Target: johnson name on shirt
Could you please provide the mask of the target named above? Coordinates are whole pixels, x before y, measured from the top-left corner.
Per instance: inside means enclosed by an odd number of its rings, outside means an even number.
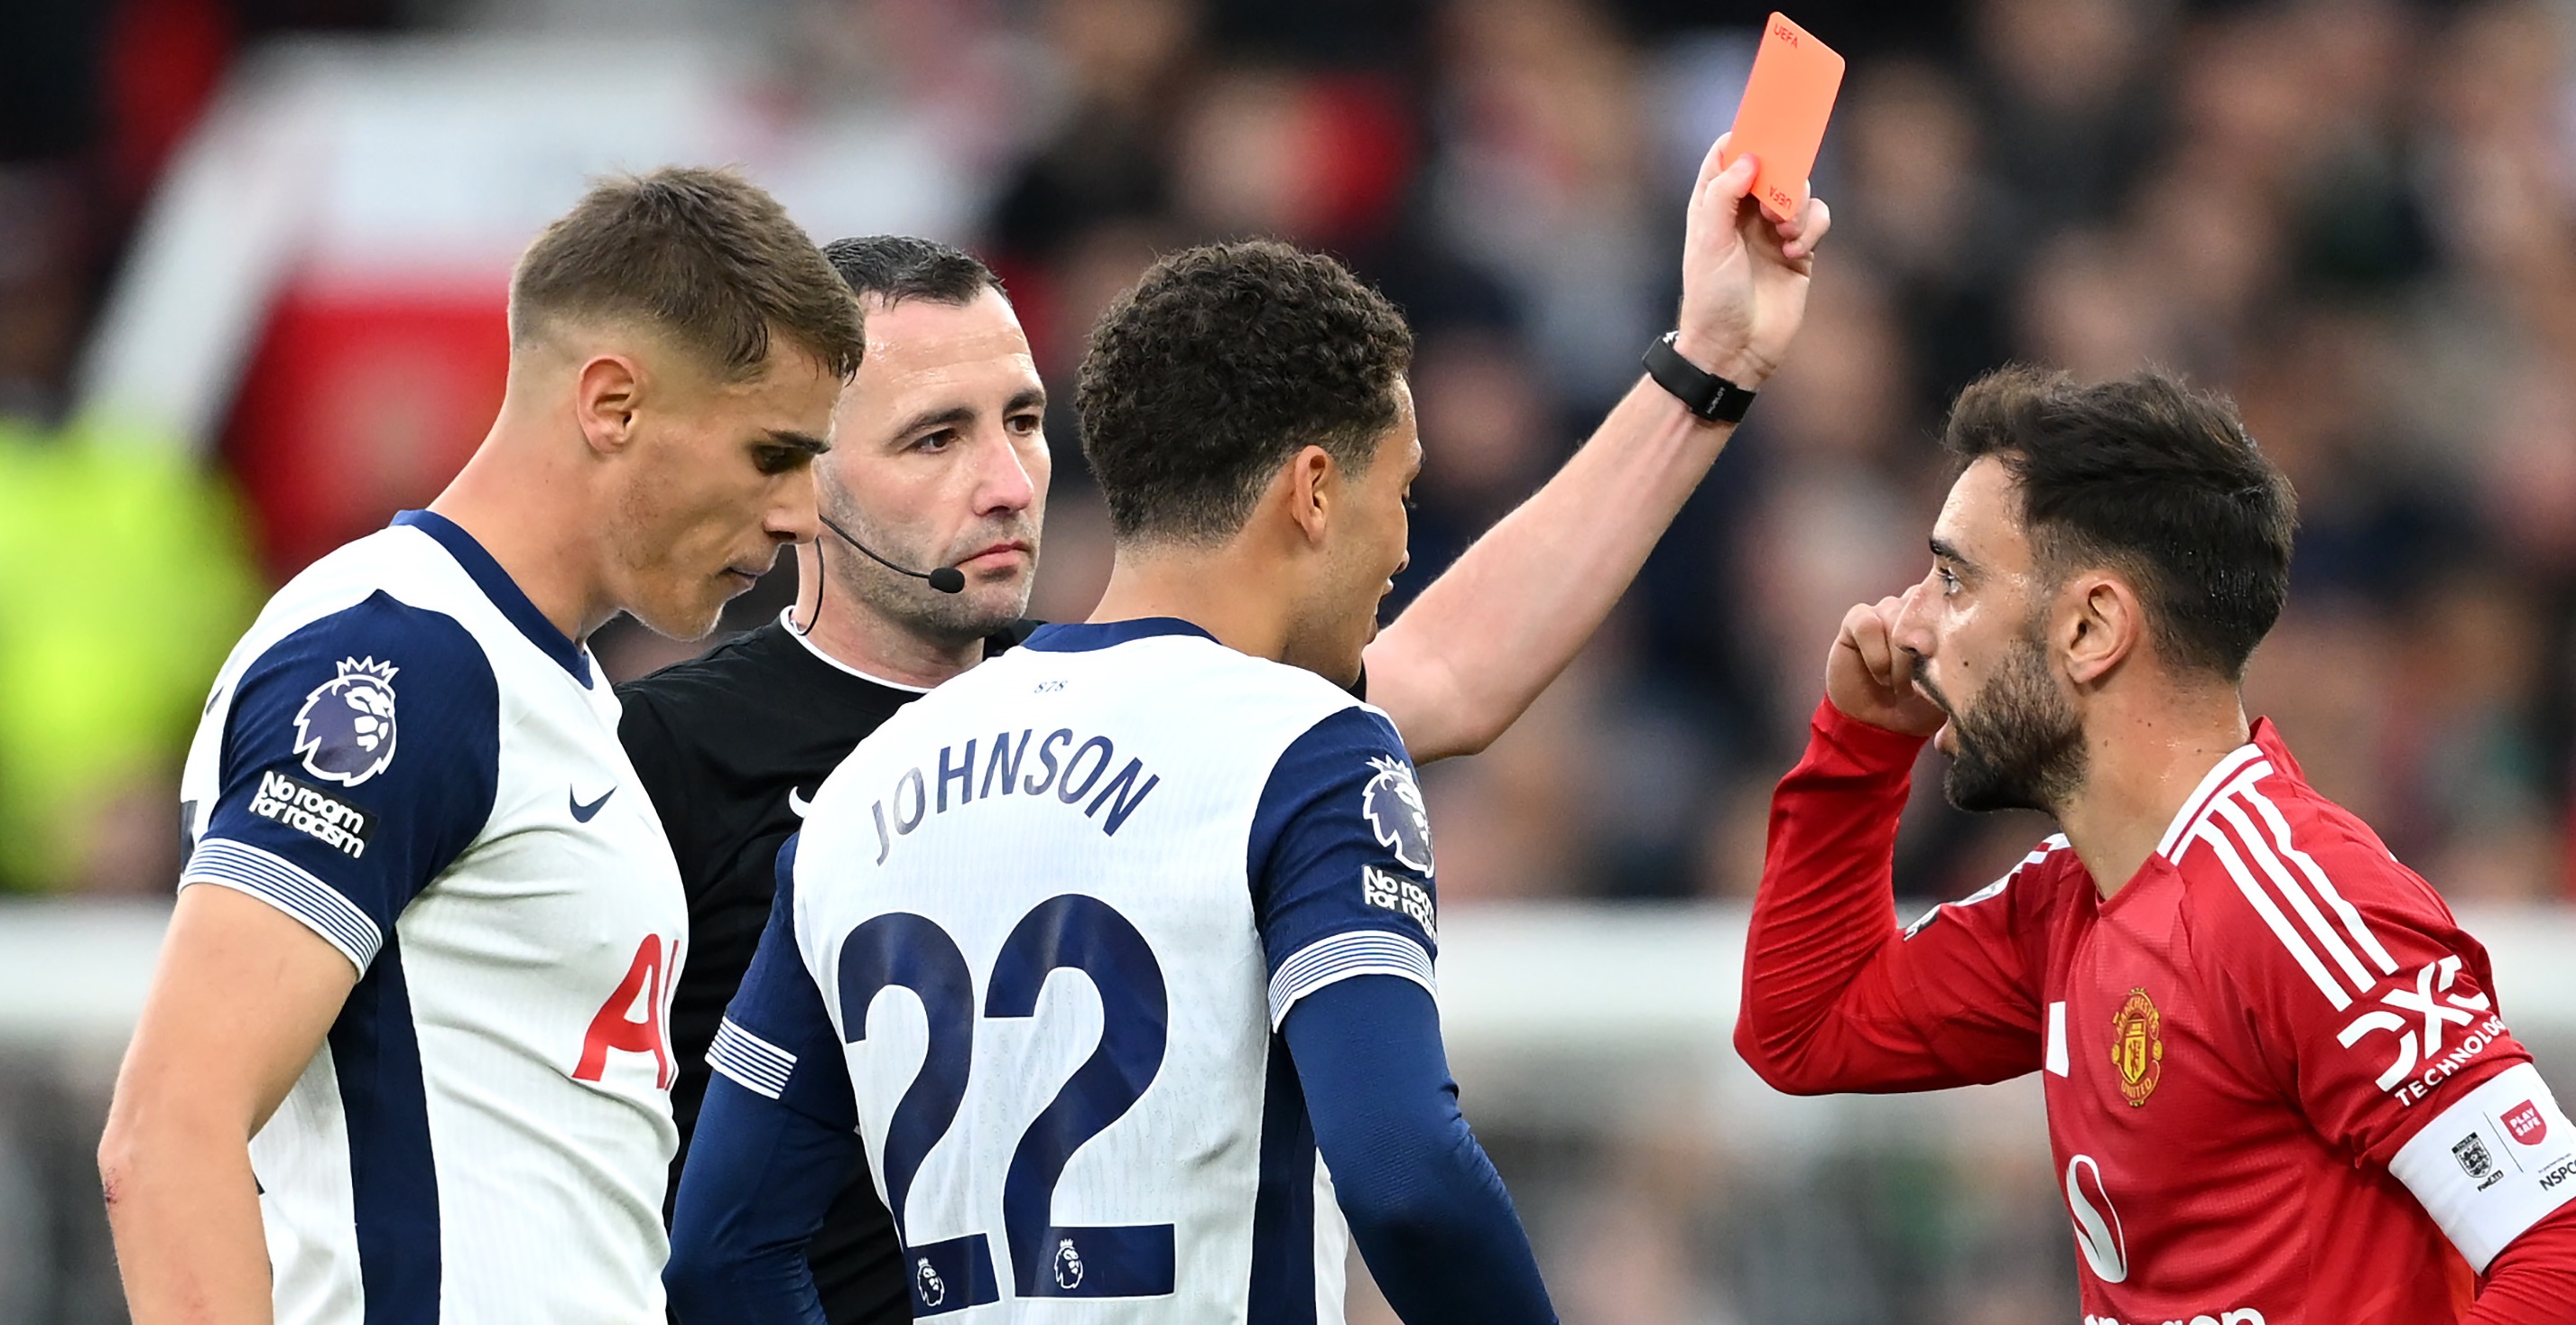
[[[1105,734],[1078,740],[1076,732],[1062,727],[1036,739],[1034,728],[941,746],[930,767],[914,766],[896,778],[888,795],[873,802],[872,811],[880,846],[875,863],[884,864],[896,839],[916,831],[928,817],[1000,795],[1052,796],[1097,822],[1104,834],[1114,836],[1161,780],[1146,771],[1140,758],[1131,757],[1111,775],[1118,758],[1114,740]]]

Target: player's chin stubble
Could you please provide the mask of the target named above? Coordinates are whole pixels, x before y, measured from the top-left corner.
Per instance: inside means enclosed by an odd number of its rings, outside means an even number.
[[[1983,689],[1973,710],[1962,712],[1926,678],[1917,683],[1950,720],[1957,751],[1944,780],[1945,797],[1956,807],[1971,813],[2023,808],[2055,813],[2082,783],[2087,761],[2080,720],[2048,674],[2037,640],[2025,640],[2012,649],[2002,668]]]

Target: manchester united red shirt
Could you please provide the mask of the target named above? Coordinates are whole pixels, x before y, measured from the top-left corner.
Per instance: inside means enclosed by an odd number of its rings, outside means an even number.
[[[1889,904],[1893,839],[1920,741],[1855,722],[1824,704],[1807,753],[1776,794],[1765,874],[1750,935],[1739,1049],[1773,1085],[1801,1093],[1926,1090],[2042,1073],[2056,1175],[2074,1232],[2087,1325],[2297,1325],[2369,1321],[2454,1322],[2467,1312],[2477,1273],[2509,1242],[2576,1193],[2576,1135],[2496,1006],[2487,956],[2424,881],[2393,858],[2366,824],[2314,792],[2268,722],[2208,773],[2140,871],[2106,900],[2063,837],[2045,840],[2006,878],[1899,931]]]

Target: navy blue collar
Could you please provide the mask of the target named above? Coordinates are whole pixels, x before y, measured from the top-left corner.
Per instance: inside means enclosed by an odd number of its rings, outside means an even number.
[[[540,612],[497,561],[472,536],[449,519],[428,510],[405,510],[394,516],[393,525],[415,527],[436,540],[458,562],[486,596],[520,632],[588,689],[594,684],[589,656]]]
[[[1099,650],[1138,639],[1159,636],[1192,636],[1213,641],[1215,637],[1199,626],[1177,618],[1155,617],[1096,623],[1047,625],[1036,630],[1020,647],[1043,652],[1081,652]]]

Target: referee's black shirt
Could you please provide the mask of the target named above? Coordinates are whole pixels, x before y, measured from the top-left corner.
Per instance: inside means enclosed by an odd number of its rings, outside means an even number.
[[[875,681],[834,663],[775,620],[704,654],[621,686],[621,741],[665,827],[687,892],[690,936],[671,1010],[670,1037],[678,1058],[672,1101],[681,1144],[672,1172],[673,1193],[711,1074],[704,1055],[752,958],[772,905],[776,852],[802,822],[796,809],[857,744],[920,692]],[[831,1325],[884,1325],[910,1321],[910,1293],[898,1240],[864,1163],[855,1167],[807,1254]],[[986,657],[1025,638],[1036,623],[1026,622],[987,641]]]

